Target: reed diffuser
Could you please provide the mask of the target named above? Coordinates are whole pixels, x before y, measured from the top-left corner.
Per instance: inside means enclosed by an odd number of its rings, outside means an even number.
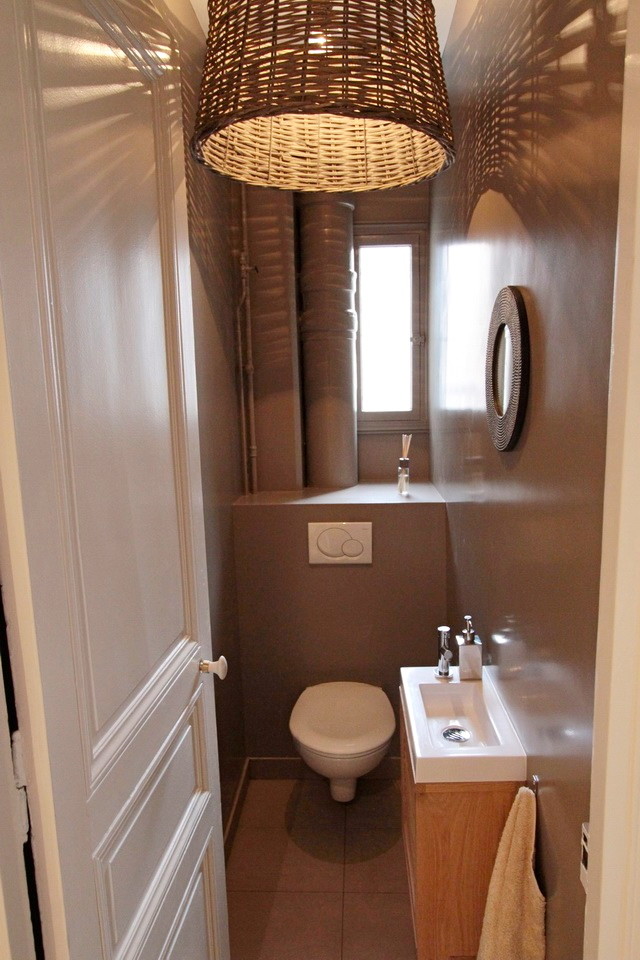
[[[410,464],[409,457],[409,450],[412,437],[412,434],[402,434],[402,454],[398,462],[398,491],[401,496],[409,496],[409,468]]]

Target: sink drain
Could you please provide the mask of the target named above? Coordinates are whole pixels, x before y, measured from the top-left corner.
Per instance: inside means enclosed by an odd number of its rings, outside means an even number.
[[[442,732],[442,737],[449,742],[462,743],[469,741],[471,737],[471,735],[469,731],[463,727],[458,725],[452,725],[445,728]]]

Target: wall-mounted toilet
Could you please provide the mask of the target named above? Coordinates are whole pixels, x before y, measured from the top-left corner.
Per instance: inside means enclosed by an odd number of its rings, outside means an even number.
[[[331,682],[308,687],[300,695],[291,714],[289,726],[298,752],[312,770],[330,779],[331,796],[338,801],[347,802],[354,798],[357,778],[373,770],[384,757],[395,729],[395,716],[388,698],[382,689],[369,684],[353,682]]]

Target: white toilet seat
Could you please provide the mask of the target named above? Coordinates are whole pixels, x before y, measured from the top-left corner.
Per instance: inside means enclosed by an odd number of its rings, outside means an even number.
[[[303,744],[306,753],[321,760],[326,759],[335,759],[336,761],[347,760],[361,761],[373,756],[378,753],[382,744],[388,743],[389,738],[370,750],[360,753],[339,754],[335,751],[331,752],[325,752],[317,750],[307,744]]]
[[[395,730],[395,717],[390,702],[382,689],[369,684],[353,682],[331,682],[308,687],[303,691],[295,705],[290,718],[290,729],[294,738],[314,753],[331,757],[360,757],[374,752],[389,741]]]

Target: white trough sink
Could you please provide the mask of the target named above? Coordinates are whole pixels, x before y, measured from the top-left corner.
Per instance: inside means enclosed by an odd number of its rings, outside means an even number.
[[[409,667],[401,669],[401,697],[415,782],[445,783],[452,782],[526,781],[526,755],[487,669],[483,667],[483,681],[460,681],[458,668],[452,668],[452,680],[439,680],[435,675],[435,667]]]

